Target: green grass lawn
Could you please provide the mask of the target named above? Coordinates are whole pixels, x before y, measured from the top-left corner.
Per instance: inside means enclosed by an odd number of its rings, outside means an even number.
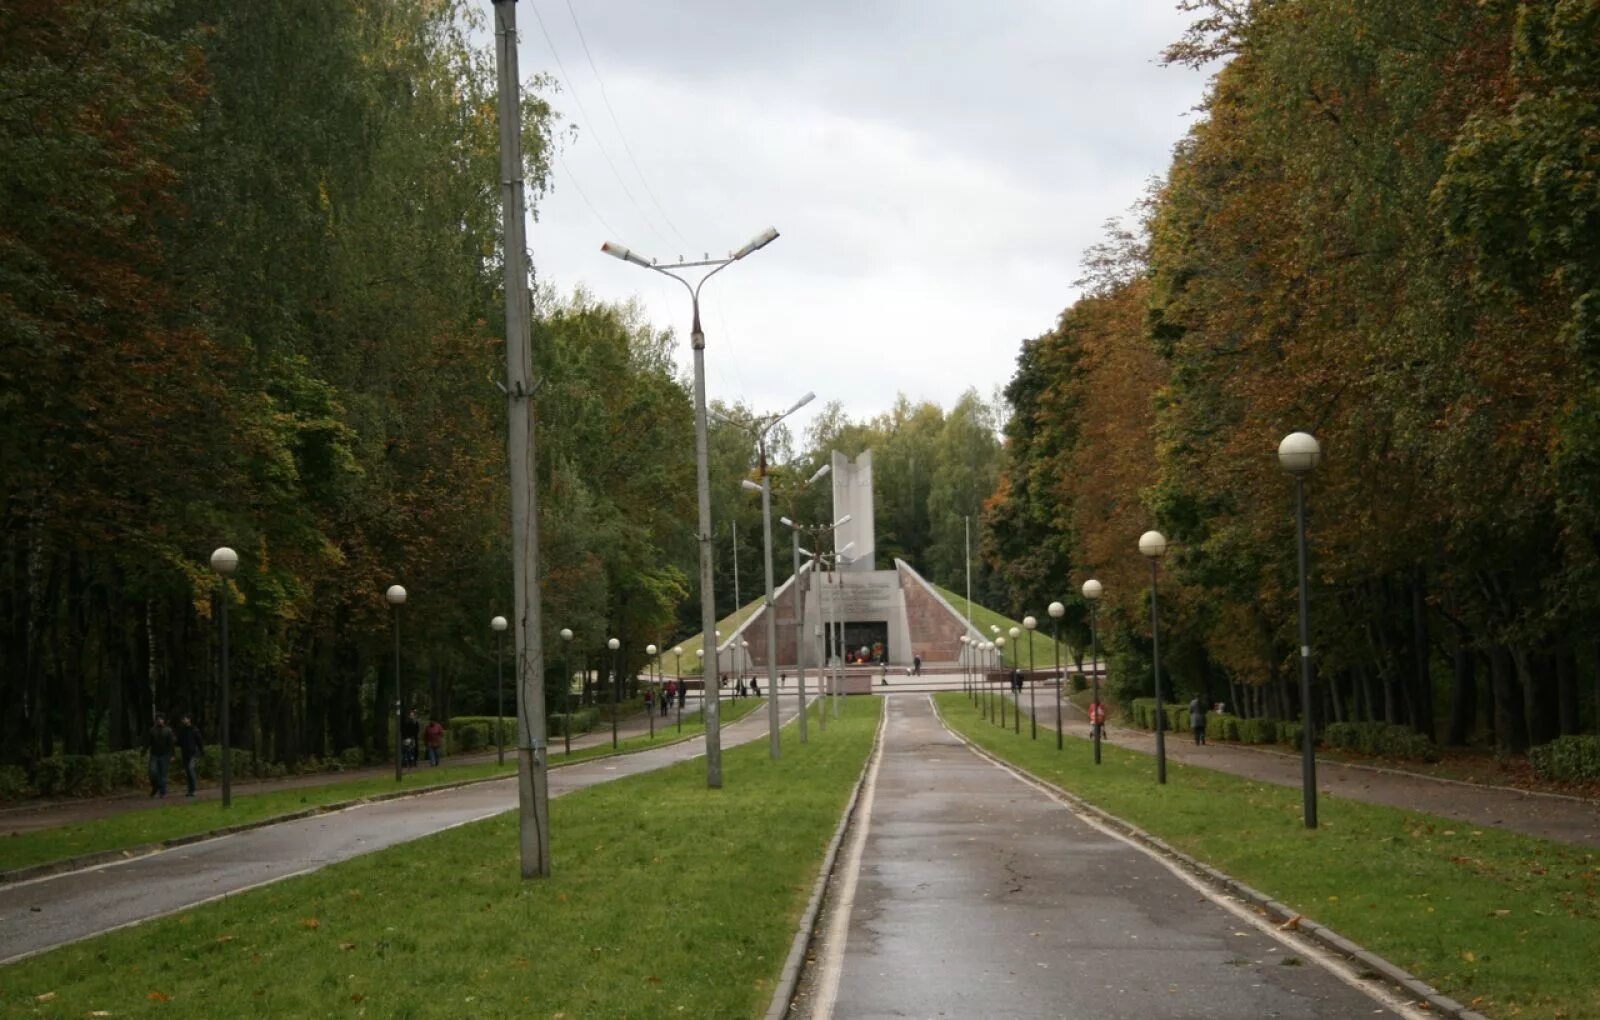
[[[1029,666],[1029,642],[1018,638],[1015,648],[1009,633],[1011,627],[1022,629],[1022,621],[1008,618],[973,601],[971,605],[971,623],[988,638],[993,638],[992,626],[1000,627],[1007,640],[1005,655],[1006,669],[1016,664],[1025,669]],[[1051,636],[1051,622],[1046,607],[1039,607],[1035,614],[1039,626],[1031,636],[1034,669],[1047,670],[1055,665],[1055,652]],[[968,599],[929,582],[931,586],[947,601],[957,614],[965,618],[968,610]],[[1060,651],[1060,663],[1065,667],[1073,662],[1069,643],[1063,638]]]
[[[0,1010],[19,1015],[77,1017],[97,1015],[462,1017],[729,1017],[758,1015],[766,1008],[825,849],[872,744],[881,701],[857,697],[825,738],[800,746],[792,726],[785,728],[782,759],[773,763],[762,740],[729,750],[724,756],[726,786],[713,792],[704,786],[704,762],[694,761],[577,792],[552,801],[553,877],[528,883],[518,878],[517,815],[510,812],[165,918],[73,945],[0,969]]]
[[[1301,790],[1253,782],[1212,770],[1168,762],[1169,784],[1156,785],[1154,758],[1105,744],[1100,768],[1093,767],[1090,742],[1072,736],[1058,753],[1051,733],[1035,741],[984,721],[962,693],[938,695],[940,709],[951,726],[986,749],[1084,798],[1306,914],[1489,1015],[1549,1018],[1600,1016],[1600,982],[1595,973],[1596,946],[1600,941],[1600,853],[1443,818],[1322,795],[1319,799],[1319,830],[1305,830],[1301,819]]]
[[[155,809],[135,810],[94,820],[0,838],[0,872],[96,852],[136,847],[209,831],[226,826],[266,820],[315,807],[344,803],[399,790],[418,791],[445,784],[516,774],[515,756],[509,752],[505,766],[487,762],[408,770],[399,784],[390,776],[373,776],[287,790],[237,794],[227,810],[217,801],[191,801],[178,797]],[[686,714],[681,735],[675,727],[675,715],[657,719],[656,737],[652,740],[647,734],[620,741],[618,752],[638,751],[703,733],[703,722],[697,709],[692,716]],[[550,764],[558,766],[614,753],[609,741],[564,755],[559,737],[551,742]],[[765,703],[760,699],[724,701],[721,710],[722,725],[730,724]]]

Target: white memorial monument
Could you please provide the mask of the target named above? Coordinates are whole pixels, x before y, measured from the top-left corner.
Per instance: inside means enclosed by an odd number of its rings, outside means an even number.
[[[851,548],[835,569],[812,570],[809,563],[777,589],[775,603],[778,640],[774,651],[779,669],[793,669],[801,657],[808,669],[841,658],[854,669],[876,671],[890,666],[898,676],[920,656],[924,666],[953,664],[960,657],[960,635],[980,636],[909,564],[897,559],[891,569],[876,569],[872,453],[868,449],[853,460],[836,450],[832,453],[833,519],[851,518],[834,533],[833,548]],[[726,635],[719,651],[718,671],[725,674],[739,668],[763,673],[768,657],[764,609],[750,615],[732,635]],[[798,591],[805,599],[805,640],[798,640]],[[748,654],[732,655],[741,639],[749,642]]]

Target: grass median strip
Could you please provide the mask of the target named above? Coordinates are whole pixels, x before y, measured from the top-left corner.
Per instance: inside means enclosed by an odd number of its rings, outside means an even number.
[[[1579,848],[1452,820],[1323,795],[1319,799],[1319,830],[1303,828],[1300,789],[1253,782],[1217,771],[1169,762],[1169,784],[1157,786],[1153,757],[1103,744],[1103,766],[1093,766],[1090,741],[1071,737],[1059,753],[1053,738],[1033,740],[985,721],[962,692],[938,695],[939,707],[952,728],[999,757],[1072,792],[1330,927],[1474,1008],[1491,1015],[1550,1018],[1600,1015],[1600,985],[1594,978],[1594,944],[1600,913],[1600,855]]]
[[[286,790],[236,794],[232,808],[225,809],[215,800],[190,801],[178,796],[155,808],[137,808],[120,814],[0,838],[0,872],[96,853],[141,847],[237,825],[266,821],[314,808],[346,803],[394,792],[421,792],[438,786],[516,774],[515,757],[509,754],[505,766],[487,762],[410,770],[399,785],[391,776],[372,776]],[[645,734],[620,741],[618,752],[639,751],[703,733],[703,722],[697,710],[691,718],[686,715],[681,735],[675,727],[675,717],[659,718],[655,738]],[[564,755],[559,738],[552,742],[551,766],[560,766],[614,753],[609,741]],[[758,699],[724,701],[721,710],[721,723],[728,726],[765,703]]]
[[[770,761],[764,740],[725,751],[725,788],[706,790],[703,761],[693,761],[576,792],[552,801],[553,877],[525,883],[518,878],[517,815],[510,812],[169,917],[79,943],[0,969],[0,1010],[21,1015],[104,1015],[285,1016],[362,1015],[400,1017],[511,1016],[753,1016],[767,1005],[825,849],[872,745],[881,701],[857,697],[829,733],[800,746],[792,725],[784,730],[781,761]]]

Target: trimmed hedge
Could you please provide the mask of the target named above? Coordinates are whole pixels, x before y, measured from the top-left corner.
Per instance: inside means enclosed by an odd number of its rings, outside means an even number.
[[[45,797],[78,797],[99,796],[122,790],[143,788],[149,785],[149,761],[147,752],[141,748],[90,755],[54,755],[35,764],[31,783],[21,769],[9,766],[0,772],[0,799],[20,799],[32,792]],[[250,751],[236,748],[232,753],[233,775],[239,778],[280,778],[291,773],[284,764],[251,757]],[[312,774],[358,767],[364,762],[362,748],[352,748],[328,759],[306,758],[295,767],[294,774]],[[221,749],[215,744],[205,746],[197,765],[197,774],[201,780],[215,781],[221,775]],[[175,753],[169,771],[169,782],[183,783],[181,755]]]
[[[1292,721],[1278,721],[1277,726],[1277,736],[1278,742],[1296,748],[1301,748],[1304,728],[1303,723]]]
[[[1439,749],[1424,735],[1403,726],[1382,722],[1346,722],[1329,724],[1324,730],[1323,739],[1326,745],[1370,755],[1402,758],[1434,762],[1440,759]]]
[[[1561,737],[1549,743],[1531,748],[1529,752],[1529,759],[1535,774],[1542,778],[1565,781],[1600,780],[1600,737],[1571,735]]]
[[[1209,712],[1206,717],[1206,737],[1208,741],[1213,740],[1236,741],[1240,740],[1240,733],[1239,726],[1241,721],[1238,717],[1223,713]]]
[[[1253,744],[1263,744],[1272,743],[1277,740],[1277,721],[1267,718],[1256,718],[1254,719],[1240,719],[1237,726],[1238,738],[1242,743]]]
[[[1156,727],[1156,700],[1152,698],[1134,698],[1130,704],[1134,724],[1140,728],[1153,731]],[[1170,703],[1165,706],[1163,714],[1167,732],[1178,732],[1184,729],[1187,721],[1188,711],[1186,706]]]

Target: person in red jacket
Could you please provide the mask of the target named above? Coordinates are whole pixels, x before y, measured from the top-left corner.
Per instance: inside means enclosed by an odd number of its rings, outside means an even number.
[[[435,718],[430,720],[423,734],[429,762],[433,766],[439,766],[444,736],[444,728]]]

